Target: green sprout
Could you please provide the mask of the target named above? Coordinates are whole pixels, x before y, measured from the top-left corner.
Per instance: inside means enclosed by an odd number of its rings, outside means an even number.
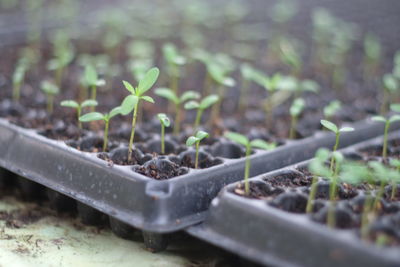
[[[26,64],[23,64],[19,63],[16,68],[14,72],[12,77],[13,89],[13,100],[16,102],[18,102],[20,98],[20,92],[21,86],[24,81],[26,72]]]
[[[396,196],[397,191],[397,185],[399,181],[395,179],[393,179],[392,184],[391,196],[391,200],[394,201]],[[400,174],[400,160],[398,159],[391,159],[389,163],[390,165],[391,166],[395,168],[398,174]]]
[[[282,62],[289,66],[291,70],[292,75],[296,77],[300,76],[302,70],[303,64],[301,56],[297,51],[298,50],[295,46],[296,42],[294,40],[285,38],[281,38],[279,45],[280,51],[280,55]]]
[[[107,151],[108,145],[108,139],[109,125],[111,118],[115,117],[117,115],[122,114],[122,110],[121,107],[117,107],[113,109],[108,113],[104,114],[97,112],[93,112],[85,114],[79,118],[80,123],[81,122],[89,122],[94,121],[103,120],[105,124],[105,127],[103,139],[103,152]]]
[[[99,79],[95,68],[91,65],[87,65],[85,66],[84,77],[85,83],[91,90],[91,100],[96,100],[97,96],[97,88],[98,86],[102,86],[106,83],[105,82],[103,79]],[[92,111],[94,111],[95,107],[96,106],[90,106],[92,107]]]
[[[400,113],[400,104],[391,104],[390,107],[391,111]]]
[[[167,99],[172,102],[175,106],[175,114],[174,127],[173,131],[174,135],[178,135],[180,131],[180,126],[182,119],[182,112],[181,110],[182,104],[190,100],[198,99],[200,98],[200,94],[194,91],[187,91],[184,93],[179,97],[172,90],[168,88],[159,88],[155,89],[155,94],[159,96]]]
[[[340,101],[336,100],[332,101],[328,104],[328,105],[324,107],[323,111],[324,117],[325,120],[329,120],[340,110],[342,106]]]
[[[382,100],[381,107],[381,114],[386,114],[388,105],[389,105],[390,101],[391,95],[397,92],[400,88],[399,83],[397,79],[393,74],[389,73],[388,73],[383,76],[382,80],[383,84]]]
[[[82,129],[82,124],[80,120],[78,119],[81,117],[82,109],[86,107],[91,107],[96,106],[98,105],[97,101],[89,99],[90,100],[86,100],[81,103],[79,103],[73,100],[65,100],[60,103],[61,106],[66,107],[72,108],[76,110],[78,125],[79,129]]]
[[[49,81],[43,81],[41,84],[41,89],[46,95],[47,111],[50,115],[53,111],[54,101],[54,97],[60,93],[59,87],[53,83]]]
[[[247,137],[238,133],[230,132],[226,132],[224,136],[232,141],[244,146],[245,146],[246,150],[245,157],[246,155],[245,167],[244,176],[245,190],[245,194],[249,196],[250,190],[249,181],[248,181],[250,174],[250,155],[252,151],[252,148],[258,148],[266,150],[271,150],[275,148],[276,148],[276,143],[270,143],[266,142],[263,140],[259,139],[255,139],[250,141]]]
[[[302,98],[298,98],[294,100],[291,107],[290,106],[291,123],[289,137],[289,139],[295,139],[296,137],[296,130],[298,119],[298,118],[303,111],[305,107],[305,102]]]
[[[372,117],[372,120],[375,121],[385,123],[384,131],[383,146],[382,155],[383,159],[386,159],[387,155],[387,149],[388,135],[389,129],[391,124],[397,121],[400,121],[400,115],[394,115],[387,119],[382,116],[376,116]]]
[[[186,146],[191,146],[195,145],[195,151],[196,149],[195,156],[195,169],[198,169],[199,150],[199,146],[201,141],[206,138],[210,136],[209,135],[207,132],[201,131],[196,131],[198,132],[194,135],[196,136],[191,136],[187,139],[186,144]]]
[[[365,61],[364,76],[367,77],[375,72],[379,64],[380,58],[381,60],[382,51],[381,44],[379,39],[375,34],[371,33],[367,33],[365,36],[364,41],[364,54],[365,52],[364,61]]]
[[[161,154],[165,154],[165,127],[169,127],[170,125],[170,121],[166,114],[164,113],[158,113],[157,116],[161,124]]]
[[[179,84],[180,71],[180,67],[185,64],[186,64],[186,58],[179,54],[176,47],[172,44],[168,43],[163,46],[162,50],[168,67],[168,75],[169,73],[170,82],[169,86],[175,94],[178,94]]]
[[[131,161],[132,156],[133,144],[135,132],[136,123],[137,119],[140,100],[143,100],[154,104],[154,100],[149,96],[144,95],[156,82],[158,78],[159,74],[159,68],[153,68],[148,71],[143,79],[139,81],[138,85],[135,89],[128,81],[122,81],[125,87],[131,94],[126,97],[125,98],[122,103],[121,106],[122,111],[120,112],[124,115],[127,115],[133,111],[132,126],[131,134],[129,143],[128,152],[128,161]]]
[[[207,109],[219,101],[219,99],[218,95],[213,94],[206,97],[199,102],[192,100],[188,102],[184,105],[184,108],[188,110],[194,109],[198,109],[197,110],[196,118],[194,124],[194,129],[197,130],[199,128],[202,116],[205,110]]]
[[[335,144],[334,144],[332,152],[336,152],[339,146],[340,137],[341,133],[345,132],[349,132],[354,131],[354,128],[350,127],[343,127],[339,129],[335,124],[329,121],[325,120],[321,120],[320,123],[326,128],[331,131],[335,134]],[[333,172],[334,169],[335,159],[336,158],[332,157],[331,156],[330,167],[331,172]]]

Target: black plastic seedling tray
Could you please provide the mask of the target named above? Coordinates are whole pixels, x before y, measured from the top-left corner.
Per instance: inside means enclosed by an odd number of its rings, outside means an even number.
[[[223,186],[242,179],[245,159],[224,159],[222,164],[206,169],[198,170],[190,169],[188,173],[168,180],[160,181],[149,178],[133,171],[131,166],[110,165],[105,161],[98,158],[96,153],[90,153],[82,152],[68,146],[64,142],[51,140],[39,134],[34,130],[28,130],[11,124],[4,119],[0,119],[0,166],[40,184],[73,198],[89,206],[129,225],[142,230],[157,233],[164,233],[173,232],[202,221],[211,201],[218,193]],[[252,163],[251,176],[277,169],[311,158],[319,147],[329,147],[333,145],[334,136],[326,132],[319,132],[313,136],[303,140],[290,142],[270,152],[256,151],[251,157]],[[376,136],[382,131],[382,125],[368,122],[356,124],[356,131],[343,135],[341,142],[342,147]],[[399,125],[393,125],[392,129],[396,129]]]
[[[267,266],[400,266],[400,256],[398,247],[378,247],[373,244],[369,244],[361,240],[353,229],[331,229],[324,225],[311,220],[310,216],[303,213],[290,213],[267,204],[266,200],[258,199],[251,199],[236,195],[232,192],[239,183],[235,183],[225,187],[213,201],[206,219],[203,223],[196,226],[189,227],[186,231],[190,234],[248,259]],[[290,177],[300,169],[306,167],[310,160],[251,178],[249,182],[265,184],[265,180],[272,180],[277,177]],[[380,152],[383,137],[378,137],[371,140],[365,141],[342,150],[343,153],[349,157],[356,157],[361,149],[368,147],[379,147]],[[390,140],[399,138],[399,133],[391,133]]]

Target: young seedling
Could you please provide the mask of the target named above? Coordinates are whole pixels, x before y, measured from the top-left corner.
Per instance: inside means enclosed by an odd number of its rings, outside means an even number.
[[[43,81],[41,84],[41,89],[46,95],[47,109],[47,111],[50,115],[53,111],[54,101],[54,97],[59,94],[60,91],[58,86],[53,83],[49,81]]]
[[[330,204],[328,212],[327,221],[328,226],[332,228],[334,228],[336,224],[335,214],[334,207],[336,202],[337,190],[337,186],[339,178],[339,172],[341,165],[344,161],[344,157],[340,152],[336,151],[334,152],[333,152],[331,156],[334,160],[335,162],[335,166],[333,171],[330,176],[325,177],[330,180],[329,194]]]
[[[195,118],[194,129],[197,131],[199,127],[201,121],[202,115],[206,109],[207,109],[219,101],[219,97],[213,94],[206,97],[199,102],[192,100],[186,103],[184,106],[185,109],[189,110],[193,109],[197,109],[196,120]]]
[[[105,82],[103,79],[99,79],[98,76],[96,69],[91,65],[86,65],[84,73],[84,77],[85,83],[91,90],[91,100],[92,100],[96,101],[97,95],[97,88],[98,86],[102,86],[106,83]],[[92,108],[92,113],[95,109],[95,106],[91,106]]]
[[[365,63],[364,64],[364,77],[367,77],[372,75],[376,72],[377,68],[378,68],[382,50],[380,41],[377,36],[371,33],[367,33],[365,36],[364,41],[364,50],[365,54],[364,59]]]
[[[164,113],[160,113],[156,115],[160,121],[161,125],[161,154],[165,154],[165,127],[169,127],[170,125],[170,121],[166,114]]]
[[[80,123],[81,122],[89,122],[94,121],[103,120],[105,124],[105,127],[103,139],[103,152],[107,151],[108,145],[108,137],[109,125],[111,118],[115,117],[117,115],[122,114],[121,111],[122,111],[121,107],[117,107],[113,109],[108,113],[104,114],[97,112],[93,112],[85,114],[79,118]]]
[[[75,109],[76,111],[77,116],[78,124],[79,129],[82,129],[82,124],[80,120],[78,119],[81,117],[82,109],[86,107],[90,107],[97,106],[98,104],[98,102],[94,100],[88,99],[90,100],[86,100],[81,103],[79,103],[73,100],[65,100],[60,103],[62,107],[67,107]]]
[[[391,95],[395,93],[399,90],[400,86],[399,87],[399,82],[393,74],[385,74],[382,79],[383,85],[382,99],[381,108],[381,113],[382,115],[386,114],[388,105],[389,105]]]
[[[387,149],[388,135],[389,129],[391,124],[397,121],[400,121],[400,115],[394,115],[387,119],[382,116],[375,116],[371,118],[373,119],[371,120],[380,122],[385,123],[384,132],[383,147],[382,152],[382,156],[384,160],[387,158]]]
[[[323,112],[325,121],[326,120],[330,120],[341,108],[341,102],[337,100],[333,100],[335,101],[331,101],[328,105],[324,107]]]
[[[399,181],[395,179],[393,179],[392,184],[391,196],[391,200],[394,201],[396,197],[397,190],[397,186]],[[398,159],[391,159],[389,163],[390,163],[390,166],[394,167],[397,172],[398,175],[400,175],[400,160]]]
[[[25,64],[21,64],[19,63],[16,68],[13,74],[12,80],[13,86],[13,100],[16,102],[18,102],[20,98],[20,92],[21,86],[25,78],[26,68]]]
[[[241,145],[245,146],[246,150],[245,157],[246,155],[245,167],[244,176],[245,190],[245,194],[249,196],[250,190],[249,182],[248,180],[250,173],[250,157],[252,150],[252,148],[258,148],[266,150],[271,150],[277,147],[275,143],[268,143],[263,140],[259,139],[255,139],[251,141],[245,136],[238,133],[230,132],[226,132],[224,136],[229,139]]]
[[[68,37],[63,35],[64,34],[59,34],[54,41],[54,58],[48,61],[47,66],[48,70],[55,70],[55,79],[57,86],[61,86],[62,78],[64,70],[72,61],[75,55],[75,52],[71,44],[67,41]]]
[[[190,100],[198,99],[200,98],[200,94],[194,91],[187,91],[184,93],[179,97],[172,90],[168,88],[159,88],[155,89],[155,94],[159,96],[167,99],[172,102],[175,106],[175,114],[174,127],[173,131],[174,135],[178,135],[180,131],[180,126],[182,119],[182,112],[181,110],[182,104]]]
[[[121,115],[127,115],[133,111],[132,123],[132,127],[128,150],[128,161],[131,161],[132,155],[134,137],[139,105],[141,100],[148,101],[146,102],[154,103],[154,99],[149,96],[144,95],[156,82],[158,78],[159,74],[159,68],[152,68],[146,73],[145,77],[141,80],[136,88],[132,86],[128,81],[122,81],[125,87],[131,94],[126,97],[123,101],[121,105]]]
[[[179,54],[176,47],[172,44],[168,43],[163,46],[163,51],[164,57],[167,63],[169,78],[170,78],[170,82],[169,86],[176,95],[178,94],[179,84],[180,71],[180,67],[186,64],[186,58]]]
[[[305,107],[305,102],[302,98],[298,98],[294,100],[291,107],[290,106],[291,123],[289,137],[289,139],[295,139],[296,137],[296,130],[297,126],[298,118],[303,111]]]
[[[196,131],[198,132],[194,135],[196,136],[191,136],[187,139],[186,144],[187,146],[191,146],[195,145],[195,151],[196,149],[195,156],[195,169],[198,169],[199,150],[199,146],[201,141],[206,138],[210,136],[209,135],[207,132],[201,131]]]
[[[327,177],[331,175],[331,172],[327,166],[326,168],[325,162],[329,159],[330,153],[328,149],[324,148],[320,148],[316,153],[314,158],[310,163],[308,167],[309,171],[312,173],[313,177],[309,196],[307,203],[306,210],[307,213],[311,213],[313,211],[313,207],[316,194],[317,190],[318,177]]]
[[[320,123],[326,128],[331,131],[335,134],[335,144],[334,144],[332,152],[336,152],[339,146],[340,137],[341,133],[345,132],[349,132],[354,131],[354,128],[350,127],[343,127],[339,129],[335,124],[329,121],[325,120],[321,120]],[[331,172],[333,172],[334,169],[335,159],[336,158],[332,157],[331,156],[330,167]]]
[[[301,56],[298,52],[298,50],[295,46],[296,43],[295,40],[285,38],[281,38],[279,44],[280,55],[282,62],[289,66],[291,68],[291,72],[294,77],[299,77],[301,73],[303,65],[302,61]]]

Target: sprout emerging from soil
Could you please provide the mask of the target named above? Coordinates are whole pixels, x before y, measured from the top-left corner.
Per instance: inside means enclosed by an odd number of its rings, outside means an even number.
[[[382,80],[383,84],[382,101],[381,106],[381,115],[386,114],[387,110],[387,108],[390,102],[390,98],[392,94],[396,93],[399,89],[400,88],[399,83],[395,76],[392,74],[387,73],[383,76]]]
[[[160,113],[156,115],[160,121],[161,125],[161,154],[165,154],[165,127],[169,127],[170,125],[170,121],[166,114],[164,113]]]
[[[382,155],[383,159],[386,159],[387,155],[387,142],[389,129],[391,124],[397,121],[400,121],[400,115],[394,115],[387,119],[382,116],[375,116],[371,118],[373,119],[371,120],[380,122],[385,123],[384,132],[383,144]]]
[[[334,133],[335,133],[335,144],[334,144],[332,152],[336,152],[339,146],[340,137],[341,133],[345,132],[349,132],[354,131],[354,128],[350,127],[343,127],[339,129],[335,124],[329,121],[325,120],[321,120],[320,122],[322,125],[323,126]],[[335,159],[336,158],[332,157],[331,156],[330,167],[331,172],[333,172],[334,169]]]
[[[179,97],[172,90],[168,88],[158,88],[155,90],[155,94],[162,97],[167,99],[172,102],[175,106],[175,116],[174,127],[173,131],[174,135],[178,135],[180,131],[180,126],[182,119],[182,109],[181,111],[182,104],[190,100],[198,99],[200,98],[200,94],[194,91],[187,91],[184,93]]]
[[[336,100],[332,101],[328,104],[328,105],[324,107],[323,111],[324,117],[325,120],[329,120],[340,110],[342,106],[340,101]]]
[[[82,123],[79,118],[81,117],[82,109],[86,107],[90,107],[97,106],[98,104],[98,102],[94,100],[88,99],[90,100],[86,100],[81,103],[79,103],[73,100],[65,100],[60,103],[61,106],[66,107],[72,108],[76,110],[78,125],[79,129],[82,129]]]
[[[131,134],[129,143],[128,152],[128,161],[131,161],[132,156],[133,144],[135,132],[136,123],[137,119],[140,100],[143,100],[154,104],[154,100],[149,96],[144,95],[156,82],[158,78],[159,74],[159,68],[152,68],[146,73],[145,77],[141,80],[136,88],[132,86],[128,81],[122,81],[125,87],[131,94],[126,97],[123,101],[121,105],[121,115],[127,115],[133,111],[132,126]]]
[[[98,79],[98,75],[96,69],[91,65],[86,65],[85,68],[84,77],[85,83],[91,90],[91,100],[96,100],[97,96],[97,87],[105,85],[105,81],[102,79]],[[95,106],[91,106],[93,111],[95,110]]]
[[[188,102],[184,105],[184,108],[188,110],[193,109],[197,109],[196,120],[195,118],[194,129],[198,130],[201,121],[202,115],[206,109],[207,109],[213,105],[217,102],[218,102],[219,98],[217,95],[213,94],[206,97],[199,102],[193,100]]]
[[[58,86],[53,83],[49,81],[43,81],[41,84],[41,89],[46,95],[47,111],[50,115],[53,111],[54,101],[54,97],[59,94],[60,91]]]
[[[289,137],[289,139],[295,139],[296,137],[296,130],[297,126],[298,118],[303,111],[305,107],[305,102],[302,98],[298,98],[294,100],[291,107],[290,106],[291,123]]]
[[[204,139],[210,136],[209,135],[207,132],[203,131],[196,131],[198,132],[194,135],[196,136],[191,136],[187,139],[186,144],[187,146],[191,146],[195,145],[195,151],[196,149],[195,156],[195,169],[198,169],[199,148],[200,142]]]
[[[111,118],[115,117],[117,115],[122,114],[121,111],[122,111],[121,107],[117,107],[113,109],[108,113],[104,114],[98,112],[94,112],[88,113],[80,117],[79,120],[81,122],[88,122],[102,120],[104,121],[105,125],[104,135],[103,140],[103,152],[107,151],[108,145],[108,137],[109,125]]]
[[[168,74],[170,79],[170,83],[169,86],[176,95],[178,94],[179,84],[180,71],[180,67],[186,64],[186,58],[179,54],[176,47],[172,44],[168,43],[163,46],[162,51],[163,51],[164,57],[167,63],[168,70]]]
[[[19,62],[14,72],[12,77],[13,89],[13,100],[16,102],[18,102],[20,98],[20,92],[21,86],[25,78],[26,68],[26,64],[22,63]]]
[[[271,150],[275,148],[276,148],[276,143],[269,143],[263,140],[259,139],[255,139],[250,141],[247,137],[238,133],[230,132],[226,132],[224,136],[229,139],[241,145],[245,146],[246,150],[246,155],[245,153],[246,158],[245,165],[244,178],[245,190],[245,194],[249,196],[250,190],[249,181],[248,181],[250,174],[250,155],[252,151],[252,148],[259,148],[265,150]]]

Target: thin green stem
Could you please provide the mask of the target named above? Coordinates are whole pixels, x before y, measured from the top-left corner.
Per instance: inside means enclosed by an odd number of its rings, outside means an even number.
[[[318,180],[317,176],[314,175],[313,178],[310,191],[309,197],[307,203],[306,209],[306,213],[311,213],[313,211],[313,207],[316,194],[317,190],[317,184]]]
[[[383,197],[385,189],[384,191],[384,189],[386,185],[386,183],[382,181],[381,181],[378,193],[376,194],[373,204],[373,208],[376,213],[378,210],[378,204],[381,198]]]
[[[82,123],[79,119],[81,115],[81,106],[79,105],[77,109],[77,114],[78,128],[81,129],[82,129]]]
[[[212,81],[211,76],[207,70],[206,72],[206,76],[204,81],[203,92],[204,95],[209,95],[211,90],[211,85]]]
[[[337,151],[339,144],[340,133],[339,130],[336,134],[335,132],[335,144],[333,148],[333,149],[332,153],[333,152]],[[332,155],[330,163],[330,170],[333,174],[335,162],[335,159]]]
[[[220,115],[220,112],[225,93],[225,89],[224,86],[219,86],[217,90],[218,91],[218,95],[219,99],[213,106],[212,109],[209,123],[214,123]]]
[[[204,110],[199,108],[197,112],[194,126],[194,130],[197,131],[199,127],[201,120],[202,115]]]
[[[176,104],[175,118],[175,122],[173,132],[174,135],[178,135],[180,131],[180,128],[182,112],[180,109],[180,104]]]
[[[92,100],[96,100],[97,96],[97,90],[96,85],[92,85],[91,88],[91,98]],[[96,111],[95,110],[95,106],[92,106],[91,109],[92,112]]]
[[[165,154],[165,127],[161,122],[161,154]]]
[[[381,115],[385,115],[387,113],[387,109],[389,100],[389,93],[387,89],[385,88],[383,89],[383,93],[381,107],[380,111]]]
[[[337,183],[338,171],[339,167],[337,165],[339,164],[336,164],[336,167],[334,171],[329,189],[329,196],[330,200],[328,209],[327,222],[327,223],[330,228],[334,228],[336,224],[335,211],[336,200],[337,188]]]
[[[137,112],[139,105],[139,98],[135,105],[132,121],[132,127],[130,139],[129,143],[128,154],[128,162],[130,162],[132,158],[133,144],[134,139],[135,131],[137,116]]]
[[[390,126],[390,122],[388,119],[385,124],[384,133],[383,147],[382,154],[383,159],[385,160],[387,156],[387,149],[388,135],[388,131]]]
[[[50,115],[53,111],[53,99],[54,97],[50,94],[48,94],[47,97],[47,111]]]
[[[242,78],[242,82],[240,91],[239,104],[239,111],[243,111],[246,108],[248,100],[248,96],[249,80]]]
[[[56,69],[56,75],[55,73],[56,77],[54,78],[56,78],[56,82],[57,86],[61,87],[62,82],[62,78],[64,67],[60,67]]]
[[[109,119],[106,119],[105,122],[104,140],[103,141],[103,152],[107,152],[106,151],[108,147],[108,139],[109,123]]]
[[[246,147],[246,156],[245,165],[244,178],[245,190],[245,194],[248,195],[250,194],[250,188],[248,178],[249,180],[250,170],[250,159],[251,149],[250,142]]]
[[[198,169],[198,165],[199,153],[199,147],[200,141],[196,141],[195,150],[196,148],[195,157],[195,169]]]
[[[20,97],[20,93],[21,83],[16,83],[15,85],[14,83],[13,92],[13,101],[15,102],[19,102]]]
[[[295,131],[297,124],[297,120],[298,120],[297,116],[292,116],[290,129],[289,138],[290,139],[295,139],[296,137],[296,129]]]

